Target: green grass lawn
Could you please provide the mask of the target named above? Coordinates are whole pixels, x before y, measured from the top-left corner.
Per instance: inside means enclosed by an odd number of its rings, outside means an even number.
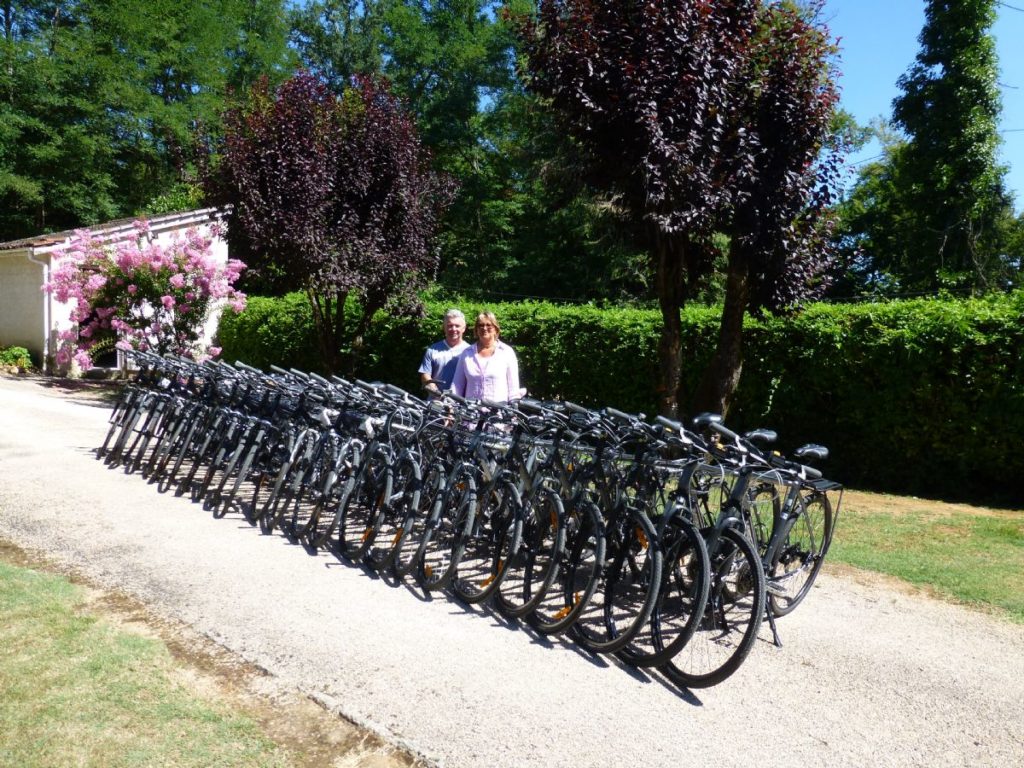
[[[289,765],[287,758],[263,733],[255,722],[228,710],[226,704],[204,700],[174,680],[175,662],[161,642],[117,629],[82,610],[82,592],[62,578],[0,563],[0,724],[0,767],[5,768],[59,768],[63,766],[101,766],[108,768],[136,766],[256,767]]]
[[[1024,623],[1024,511],[999,510],[877,494],[850,493],[843,502],[829,559],[897,577],[912,584],[930,588],[937,594],[968,605],[993,609],[1017,622]]]

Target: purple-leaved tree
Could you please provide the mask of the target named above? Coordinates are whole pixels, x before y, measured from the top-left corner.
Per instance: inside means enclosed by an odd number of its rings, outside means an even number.
[[[357,77],[339,99],[314,75],[299,72],[272,93],[264,81],[253,88],[246,104],[227,111],[221,158],[209,181],[219,203],[230,205],[229,238],[245,256],[250,268],[277,291],[302,290],[309,298],[324,366],[334,373],[350,367],[361,351],[365,330],[376,313],[385,308],[403,315],[418,309],[417,292],[435,274],[439,257],[432,241],[441,215],[454,197],[454,184],[431,170],[429,154],[422,146],[410,114],[382,81]]]
[[[686,399],[681,376],[681,307],[714,266],[714,235],[728,236],[725,306],[715,356],[693,398],[694,408],[726,412],[742,368],[742,321],[746,311],[782,311],[821,289],[830,255],[821,233],[836,178],[836,160],[825,147],[838,94],[830,78],[831,43],[827,30],[813,23],[814,8],[755,0],[662,0],[541,0],[538,16],[523,25],[528,87],[548,101],[563,129],[577,144],[579,177],[635,220],[647,238],[664,325],[660,343],[659,409],[674,416]]]

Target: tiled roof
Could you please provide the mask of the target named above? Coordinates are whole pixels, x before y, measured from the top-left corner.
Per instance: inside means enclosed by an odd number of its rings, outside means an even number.
[[[157,215],[159,216],[125,218],[83,228],[97,234],[107,234],[112,235],[118,231],[130,229],[136,220],[144,218],[148,221],[152,229],[164,229],[179,222],[209,220],[217,217],[219,212],[215,207],[202,209]],[[37,235],[27,238],[0,243],[0,251],[34,248],[41,248],[62,243],[75,233],[78,229]]]

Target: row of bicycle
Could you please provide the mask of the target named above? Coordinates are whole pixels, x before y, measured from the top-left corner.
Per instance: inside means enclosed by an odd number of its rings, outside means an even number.
[[[444,590],[467,603],[484,603],[546,635],[566,635],[591,652],[613,654],[635,666],[655,667],[684,688],[714,685],[735,672],[748,655],[766,618],[778,644],[775,619],[792,611],[808,593],[829,548],[842,489],[805,463],[827,457],[822,446],[803,446],[788,459],[769,449],[776,435],[764,429],[739,436],[712,414],[698,415],[691,427],[660,417],[653,422],[609,408],[595,411],[569,403],[528,400],[507,404],[468,401],[449,395],[426,401],[399,388],[276,368],[268,373],[241,364],[202,363],[137,352],[135,378],[123,388],[98,455],[109,464],[140,472],[161,489],[189,495],[218,516],[237,512],[267,533],[277,530],[311,548],[328,548],[347,561],[417,582],[429,591]]]

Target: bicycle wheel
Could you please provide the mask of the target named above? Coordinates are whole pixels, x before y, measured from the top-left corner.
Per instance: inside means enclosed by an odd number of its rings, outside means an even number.
[[[331,462],[331,467],[321,486],[321,491],[317,496],[311,516],[311,521],[304,536],[306,542],[312,549],[331,545],[331,538],[338,529],[343,513],[344,508],[355,485],[355,479],[361,460],[361,444],[354,441],[348,441],[337,450],[337,455]]]
[[[378,526],[378,521],[390,496],[392,484],[392,475],[388,454],[379,448],[366,456],[355,477],[354,485],[341,507],[338,528],[338,553],[350,562],[360,562],[372,545]]]
[[[194,411],[193,407],[189,405],[182,405],[173,416],[173,423],[169,425],[167,430],[158,444],[152,455],[150,465],[144,473],[150,483],[156,483],[159,489],[166,490],[163,480],[172,458],[181,447],[184,436],[188,433]]]
[[[538,606],[554,581],[565,542],[564,509],[560,496],[546,487],[540,487],[532,496],[524,500],[522,506],[523,530],[521,544],[506,565],[506,572],[494,596],[495,605],[504,615],[514,618],[524,617]]]
[[[785,539],[773,554],[767,571],[768,599],[774,616],[783,616],[791,612],[808,594],[823,563],[832,527],[832,510],[830,501],[824,493],[814,493],[799,499],[795,519]]]
[[[118,467],[130,452],[130,448],[126,450],[126,446],[132,434],[136,432],[136,426],[144,416],[148,418],[153,402],[153,396],[148,394],[141,398],[129,408],[121,425],[113,444],[103,457],[104,461],[108,466]]]
[[[144,425],[127,455],[131,458],[126,463],[125,470],[128,474],[139,472],[146,478],[146,473],[142,471],[148,464],[151,457],[149,452],[152,443],[154,452],[171,418],[171,408],[169,402],[166,398],[161,398],[151,411]]]
[[[174,441],[183,430],[186,405],[180,399],[172,399],[168,404],[163,421],[156,435],[149,455],[140,469],[141,475],[150,482],[155,482],[158,469],[162,463],[166,463],[166,455]]]
[[[396,464],[392,474],[391,492],[382,514],[379,518],[371,547],[363,559],[363,563],[374,570],[385,571],[393,566],[398,544],[403,532],[403,526],[411,511],[419,505],[421,478],[419,465],[409,456],[403,456]]]
[[[692,637],[674,657],[660,668],[669,679],[681,686],[689,688],[710,687],[723,681],[736,672],[750,653],[765,612],[765,580],[761,561],[753,545],[745,535],[727,527],[715,543],[711,555],[710,587],[704,611]]]
[[[103,459],[108,453],[116,437],[130,417],[132,411],[143,397],[142,390],[130,385],[123,389],[108,418],[110,426],[102,443],[96,450],[97,459]]]
[[[506,572],[506,566],[520,544],[523,523],[520,508],[519,494],[512,482],[496,482],[479,504],[475,522],[466,542],[465,548],[452,587],[454,594],[462,601],[472,604],[486,602],[500,585]]]
[[[704,539],[694,525],[682,515],[673,515],[660,533],[661,548],[663,553],[662,580],[650,619],[629,644],[619,651],[619,657],[631,664],[642,667],[660,666],[677,654],[691,638],[704,611],[710,583],[709,558]]]
[[[550,635],[560,634],[568,629],[585,609],[597,588],[605,561],[606,546],[603,522],[597,505],[589,501],[577,501],[570,506],[565,515],[566,543],[560,556],[554,582],[534,611],[528,617],[529,624],[541,634]]]
[[[258,518],[261,533],[269,534],[276,528],[283,525],[286,505],[283,498],[286,493],[290,495],[294,494],[294,487],[301,482],[301,477],[313,455],[319,438],[316,430],[306,429],[299,434],[277,472]]]
[[[215,489],[219,482],[218,478],[223,478],[226,467],[231,460],[237,448],[237,434],[234,422],[228,422],[220,433],[214,446],[202,477],[197,483],[192,483],[190,487],[191,499],[196,503],[203,501],[203,509],[215,511],[217,499],[211,494],[211,489]]]
[[[466,467],[457,470],[449,479],[444,491],[435,503],[433,512],[427,526],[421,549],[420,574],[422,586],[428,590],[439,590],[448,587],[453,579],[462,555],[465,543],[474,521],[477,504],[477,494],[476,483],[472,472]]]
[[[397,577],[402,578],[413,573],[419,574],[418,568],[422,551],[422,544],[427,531],[427,526],[436,500],[443,491],[445,480],[445,470],[442,464],[434,463],[429,467],[421,484],[419,503],[409,509],[395,546],[393,571]]]
[[[613,653],[622,649],[632,640],[648,621],[653,610],[660,586],[663,563],[663,556],[657,540],[657,534],[649,518],[635,510],[627,508],[616,513],[618,519],[607,532],[609,552],[600,583],[591,600],[571,628],[575,639],[584,647],[593,652]]]
[[[160,469],[161,476],[156,487],[162,493],[168,491],[172,485],[177,484],[176,496],[184,492],[185,480],[178,476],[186,460],[196,462],[198,453],[202,444],[205,440],[206,429],[212,418],[213,409],[206,408],[198,415],[193,415],[183,437],[175,446],[172,452],[173,460],[169,470]]]
[[[756,545],[760,555],[764,558],[775,526],[775,521],[779,519],[781,505],[778,487],[770,483],[759,483],[747,490],[747,500],[745,505],[748,512],[748,535],[752,542]]]

